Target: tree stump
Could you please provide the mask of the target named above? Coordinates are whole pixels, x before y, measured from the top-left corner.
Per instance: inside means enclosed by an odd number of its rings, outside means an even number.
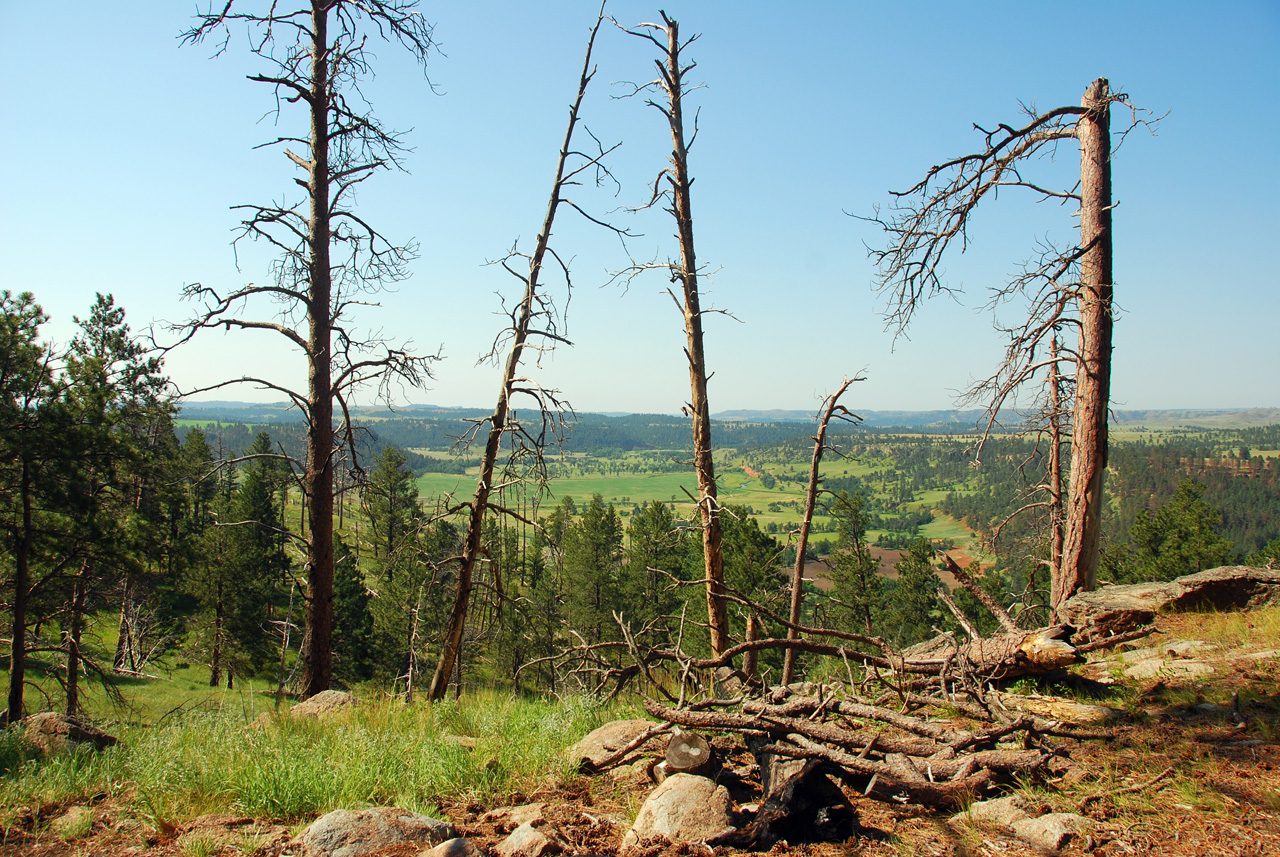
[[[687,773],[706,776],[713,768],[713,758],[710,744],[703,738],[695,733],[678,730],[673,735],[667,746],[665,757],[669,774],[680,773]]]

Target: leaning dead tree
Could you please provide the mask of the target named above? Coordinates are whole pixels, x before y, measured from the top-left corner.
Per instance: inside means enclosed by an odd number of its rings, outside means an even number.
[[[518,512],[497,505],[491,498],[513,479],[522,479],[517,470],[531,473],[540,488],[546,484],[545,447],[560,440],[568,407],[557,391],[545,388],[520,371],[527,350],[539,358],[558,344],[570,344],[563,334],[562,317],[543,285],[543,265],[550,256],[563,277],[566,289],[572,288],[567,264],[550,246],[553,225],[561,204],[567,205],[597,224],[616,232],[620,231],[589,215],[566,195],[588,177],[598,183],[609,176],[603,160],[616,146],[604,148],[597,141],[595,150],[575,148],[574,133],[579,123],[582,100],[595,73],[591,60],[594,42],[603,20],[604,2],[589,37],[581,73],[558,158],[548,206],[532,251],[526,254],[514,249],[499,263],[523,284],[523,297],[509,312],[510,324],[494,343],[489,358],[496,359],[505,345],[506,357],[495,409],[490,416],[473,424],[466,442],[488,429],[477,486],[472,499],[457,509],[467,513],[467,528],[462,555],[457,558],[457,575],[452,604],[429,694],[432,700],[443,699],[459,657],[474,587],[476,567],[483,549],[484,524],[489,511],[519,518]],[[518,395],[530,401],[537,416],[532,422],[519,419],[511,403]],[[509,454],[504,474],[497,475],[498,460],[505,441]]]
[[[865,379],[859,376],[852,378],[845,378],[839,388],[825,399],[819,417],[818,430],[814,438],[814,449],[804,511],[798,535],[796,561],[793,573],[790,603],[788,639],[795,639],[799,636],[796,628],[800,623],[803,598],[803,573],[810,531],[820,484],[820,466],[823,457],[828,448],[826,437],[832,419],[856,423],[862,419],[840,404],[839,400],[852,384]],[[791,684],[795,671],[796,651],[790,648],[786,651],[781,684]]]
[[[646,207],[662,204],[675,220],[680,251],[679,261],[633,267],[632,272],[651,267],[663,268],[681,286],[681,294],[667,290],[683,314],[686,337],[685,353],[689,367],[691,398],[685,409],[692,419],[694,463],[698,484],[697,505],[700,517],[703,543],[707,610],[712,653],[721,654],[731,646],[724,578],[723,539],[712,450],[711,425],[707,385],[709,376],[705,356],[702,317],[708,311],[702,309],[698,280],[699,272],[695,253],[688,154],[698,134],[695,114],[693,134],[686,138],[683,98],[692,90],[685,76],[697,65],[682,58],[682,52],[698,38],[698,33],[681,42],[679,23],[660,11],[662,23],[643,23],[624,32],[651,41],[658,50],[658,78],[634,88],[633,95],[654,91],[660,95],[645,102],[662,113],[669,126],[673,144],[669,163],[654,180],[652,197]]]
[[[887,321],[901,333],[925,299],[949,289],[941,278],[941,261],[954,243],[967,247],[969,219],[983,199],[1010,188],[1024,189],[1044,200],[1079,204],[1079,242],[1064,249],[1050,247],[993,300],[996,304],[1016,295],[1030,298],[1027,321],[1014,327],[1005,369],[990,385],[996,402],[992,418],[1011,391],[1037,374],[1044,375],[1064,361],[1074,363],[1075,379],[1069,484],[1065,493],[1061,556],[1051,588],[1054,609],[1076,591],[1094,588],[1098,564],[1102,484],[1107,458],[1107,420],[1110,390],[1113,315],[1111,158],[1112,154],[1111,106],[1129,103],[1125,94],[1112,93],[1106,79],[1097,79],[1087,89],[1080,104],[1041,112],[1028,108],[1029,120],[1019,128],[1001,122],[993,131],[977,127],[983,135],[983,148],[932,167],[920,182],[895,196],[893,207],[870,218],[888,232],[888,245],[869,252],[878,265],[878,290],[888,298]],[[1077,141],[1081,159],[1080,182],[1065,190],[1049,188],[1022,174],[1029,160],[1054,153],[1061,142]],[[1068,326],[1078,329],[1075,349],[1050,349],[1050,339]],[[1132,120],[1116,142],[1145,120],[1130,106]]]
[[[307,428],[305,460],[292,462],[306,509],[306,574],[302,693],[307,697],[330,687],[332,661],[334,464],[335,450],[346,444],[357,462],[348,404],[357,390],[373,386],[388,402],[398,385],[419,386],[427,376],[430,357],[421,357],[353,327],[353,311],[387,285],[406,278],[415,247],[393,243],[352,208],[357,187],[379,170],[402,167],[403,135],[380,124],[369,109],[359,87],[373,74],[372,41],[399,44],[423,67],[433,46],[432,29],[411,0],[314,0],[293,5],[226,0],[208,8],[182,36],[183,44],[215,43],[219,55],[228,47],[232,28],[247,30],[249,49],[262,64],[249,78],[273,90],[277,119],[294,107],[299,108],[299,127],[261,145],[279,147],[300,173],[293,181],[304,190],[294,202],[235,206],[243,215],[236,240],[262,241],[278,254],[269,284],[252,284],[225,291],[198,283],[184,287],[183,297],[200,305],[193,319],[176,327],[180,344],[209,329],[263,331],[282,337],[301,354],[307,370],[307,388],[298,390],[274,378],[245,376],[187,392],[194,393],[245,383],[283,394],[302,412]],[[249,303],[262,308],[258,314],[244,313]]]

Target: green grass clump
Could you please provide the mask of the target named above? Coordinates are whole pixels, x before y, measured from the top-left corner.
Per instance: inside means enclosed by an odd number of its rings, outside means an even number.
[[[460,701],[408,707],[395,700],[379,700],[322,721],[281,717],[250,727],[236,712],[209,710],[188,711],[154,726],[125,728],[120,744],[98,754],[82,750],[39,762],[26,760],[0,779],[0,805],[11,807],[73,802],[102,792],[132,802],[140,818],[171,823],[209,812],[238,812],[260,818],[300,820],[339,808],[390,805],[430,814],[443,799],[499,805],[514,795],[554,786],[570,773],[563,749],[595,726],[616,715],[588,701],[547,702],[477,692]],[[474,749],[465,748],[457,737],[474,738]]]

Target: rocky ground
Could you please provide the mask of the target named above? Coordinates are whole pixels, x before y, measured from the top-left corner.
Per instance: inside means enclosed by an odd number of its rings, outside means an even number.
[[[1200,638],[1205,622],[1196,614],[1161,617],[1161,633],[1077,670],[1071,682],[1078,698],[1119,684],[1124,690],[1109,703],[1124,706],[1107,729],[1110,739],[1062,742],[1067,757],[1040,781],[1009,785],[1017,805],[1009,818],[978,805],[958,814],[844,792],[856,812],[856,832],[843,843],[780,841],[767,853],[779,855],[1043,855],[1045,841],[1028,840],[1027,819],[1059,838],[1063,855],[1280,855],[1280,653],[1266,634],[1244,642]],[[47,805],[13,819],[0,840],[0,857],[102,857],[316,854],[356,857],[356,851],[316,851],[296,837],[303,831],[268,820],[208,815],[177,827],[141,816],[136,804],[116,803],[103,797],[80,806]],[[441,815],[474,849],[453,841],[437,857],[495,853],[508,857],[542,857],[547,854],[615,854],[653,787],[652,755],[604,774],[574,778],[555,791],[514,796],[511,808],[444,803]],[[758,800],[758,771],[738,739],[723,737],[713,742],[726,767],[743,775],[727,778],[730,817],[741,822]],[[647,857],[736,853],[734,848],[690,842],[672,844],[641,839],[629,852]],[[447,834],[437,831],[415,842],[397,842],[392,834],[376,855],[419,855]],[[1076,818],[1060,831],[1056,819]]]

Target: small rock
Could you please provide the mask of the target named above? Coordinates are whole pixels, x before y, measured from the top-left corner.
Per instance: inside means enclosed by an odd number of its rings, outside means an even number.
[[[636,719],[614,721],[600,727],[566,750],[566,756],[578,764],[583,770],[593,771],[608,758],[656,724],[652,721]]]
[[[1033,819],[1029,818],[1014,823],[1011,828],[1015,836],[1032,845],[1047,851],[1058,851],[1067,844],[1076,834],[1086,832],[1091,828],[1090,822],[1082,816],[1072,813],[1050,813]]]
[[[557,853],[562,849],[556,842],[534,827],[530,821],[517,827],[510,835],[496,846],[494,850],[504,857],[543,857]]]
[[[312,824],[290,844],[297,847],[297,857],[360,857],[371,852],[409,843],[438,844],[455,837],[457,833],[451,824],[398,808],[380,807],[361,811],[337,810],[326,814]]]
[[[492,810],[486,813],[481,817],[481,821],[503,827],[507,831],[528,823],[534,823],[544,820],[545,803],[539,802],[513,807],[503,807]]]
[[[727,789],[706,778],[690,774],[678,773],[671,776],[655,789],[642,806],[631,829],[625,834],[622,844],[624,850],[631,848],[648,839],[660,836],[672,842],[703,842],[731,829],[730,800]]]
[[[969,821],[974,823],[987,824],[1010,829],[1016,823],[1030,818],[1025,800],[1015,794],[1009,796],[983,801],[975,802],[965,811],[953,817],[952,821]]]
[[[730,667],[718,667],[713,674],[713,687],[717,698],[731,698],[741,694],[743,687],[742,675]]]
[[[65,813],[54,820],[51,826],[54,832],[61,838],[65,840],[77,839],[87,835],[91,831],[93,819],[92,812],[88,807],[80,806],[72,806]]]
[[[482,857],[482,851],[468,839],[460,837],[454,837],[428,850],[420,852],[419,857]]]
[[[356,706],[358,702],[355,697],[348,693],[336,690],[326,690],[312,696],[306,700],[291,707],[289,712],[292,717],[310,717],[321,718],[347,711]]]
[[[117,744],[117,739],[80,718],[51,712],[41,712],[25,719],[25,740],[47,757],[74,746],[91,745],[97,751]]]

